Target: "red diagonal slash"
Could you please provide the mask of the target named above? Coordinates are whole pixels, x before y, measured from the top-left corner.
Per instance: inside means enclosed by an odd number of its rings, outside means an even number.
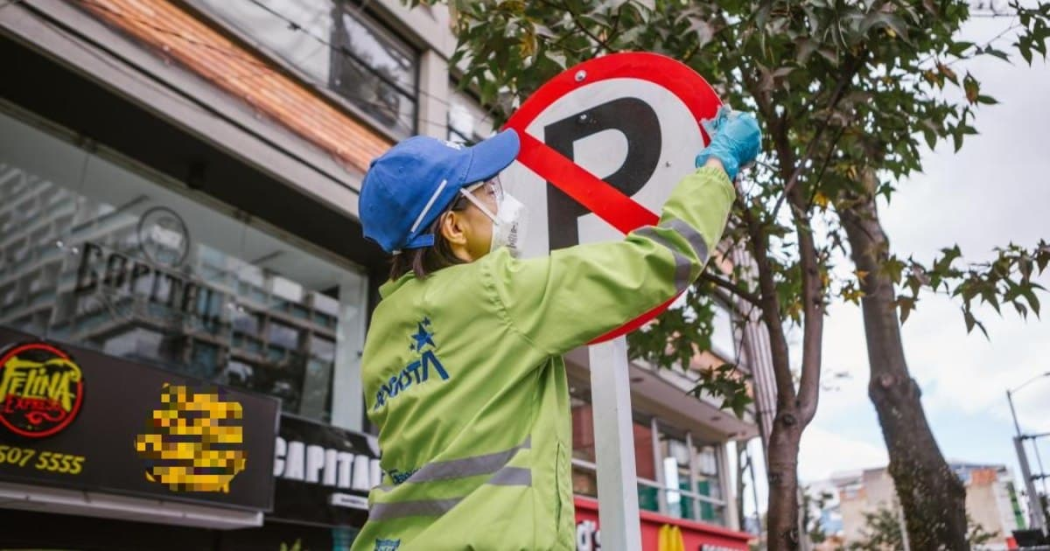
[[[518,130],[522,146],[517,160],[557,187],[583,206],[600,217],[621,232],[626,234],[640,227],[658,224],[659,216],[633,200],[611,185],[600,179],[529,134]]]

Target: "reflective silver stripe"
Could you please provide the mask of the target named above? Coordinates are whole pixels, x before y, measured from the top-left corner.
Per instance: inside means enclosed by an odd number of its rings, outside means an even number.
[[[699,232],[686,222],[678,219],[673,219],[661,226],[670,228],[686,238],[697,257],[700,259],[701,264],[705,263],[708,259],[708,247],[704,238]]]
[[[458,459],[431,463],[424,466],[401,483],[417,483],[468,477],[494,473],[503,467],[519,450],[531,448],[531,436],[528,436],[522,444],[504,451]],[[382,491],[390,491],[401,484],[394,485],[384,485],[377,487]]]
[[[410,501],[398,503],[373,503],[369,511],[369,521],[379,521],[412,516],[439,516],[449,511],[459,503],[462,498],[454,498],[452,499],[416,501]]]
[[[448,181],[443,179],[436,191],[432,195],[418,216],[410,230],[410,233],[414,233],[418,228],[429,211],[433,206],[435,202],[446,186],[447,186]]]
[[[512,486],[531,486],[532,478],[530,469],[519,467],[503,467],[492,476],[487,483],[491,485]]]
[[[647,226],[634,231],[634,233],[652,240],[658,243],[669,250],[673,254],[675,262],[675,289],[680,292],[685,290],[691,283],[691,261],[662,236],[655,232],[655,228],[651,226]]]

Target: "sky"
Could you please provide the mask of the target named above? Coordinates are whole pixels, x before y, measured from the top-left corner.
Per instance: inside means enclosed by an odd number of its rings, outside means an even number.
[[[976,120],[977,136],[969,136],[957,154],[948,143],[924,154],[924,172],[900,182],[891,203],[879,205],[883,221],[896,255],[928,261],[943,247],[958,243],[968,260],[987,260],[996,246],[1012,242],[1032,248],[1040,238],[1050,240],[1050,65],[1040,60],[1030,67],[1017,55],[1012,65],[992,58],[954,66],[960,76],[968,69],[982,82],[982,92],[998,98],[1000,104],[980,107]],[[1050,370],[1050,311],[1024,322],[1009,307],[1001,318],[990,308],[980,310],[991,340],[976,331],[968,335],[957,304],[947,297],[926,294],[902,328],[906,356],[912,375],[921,386],[926,415],[945,457],[954,460],[1006,464],[1019,473],[1011,437],[1014,431],[1004,391]],[[868,366],[860,307],[849,304],[834,304],[829,310],[829,322],[825,324],[824,365],[825,381],[834,388],[822,392],[817,416],[803,436],[799,476],[805,483],[829,478],[832,473],[886,465],[888,459],[874,408],[867,398]],[[1015,398],[1018,416],[1025,432],[1050,431],[1050,376],[1025,387]],[[987,18],[970,22],[963,33],[972,41],[983,43],[1010,25],[1008,20]],[[1046,467],[1050,469],[1050,437],[1040,446]],[[1050,269],[1038,280],[1050,289]],[[837,372],[848,374],[846,378],[826,377]],[[1050,306],[1050,295],[1042,294],[1042,302]]]

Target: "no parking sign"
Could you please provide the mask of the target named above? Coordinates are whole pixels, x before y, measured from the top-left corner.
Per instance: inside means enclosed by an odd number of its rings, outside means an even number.
[[[552,250],[580,244],[614,240],[637,228],[658,223],[658,213],[680,179],[694,169],[694,158],[708,141],[698,121],[714,117],[721,103],[713,89],[699,74],[676,60],[652,53],[624,53],[595,58],[559,74],[535,92],[509,120],[505,127],[515,129],[521,138],[521,151],[516,162],[501,174],[501,181],[508,191],[528,206],[534,217],[522,248],[525,258],[546,255]],[[601,338],[597,342],[625,334],[647,322],[667,308],[673,299]]]

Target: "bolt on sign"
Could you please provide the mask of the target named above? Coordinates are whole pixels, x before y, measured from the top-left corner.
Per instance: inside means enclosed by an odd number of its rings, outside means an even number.
[[[624,53],[595,58],[555,77],[535,92],[505,124],[519,133],[522,145],[517,161],[501,174],[501,183],[536,215],[522,248],[525,257],[535,257],[578,244],[617,240],[634,229],[658,223],[658,212],[682,177],[694,170],[694,157],[709,141],[698,121],[713,117],[722,103],[715,92],[699,74],[676,60],[652,53]],[[604,341],[636,329],[669,307],[672,300],[596,341]]]

